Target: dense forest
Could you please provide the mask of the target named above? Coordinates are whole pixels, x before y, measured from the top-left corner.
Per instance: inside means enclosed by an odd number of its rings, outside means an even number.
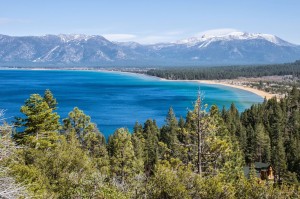
[[[291,75],[295,77],[300,77],[300,61],[297,61],[293,63],[280,64],[270,65],[244,66],[231,66],[209,67],[177,67],[161,69],[151,69],[146,72],[146,74],[163,78],[167,79],[180,80],[208,80],[231,79],[235,79],[241,77],[255,77],[272,76],[276,75],[280,76],[287,75]]]
[[[57,112],[57,102],[50,90],[46,90],[44,96],[33,94],[27,99],[20,110],[23,114],[22,118],[17,118],[14,126],[4,122],[4,112],[0,112],[2,116],[0,131],[0,198],[126,198],[160,198],[164,199],[173,198],[274,198],[299,198],[300,160],[300,92],[295,86],[286,97],[279,100],[274,98],[255,105],[240,114],[233,104],[228,110],[219,110],[217,106],[212,106],[207,110],[199,95],[193,110],[187,112],[186,118],[176,118],[171,107],[166,114],[165,124],[159,128],[156,124],[155,120],[149,119],[142,124],[136,123],[132,134],[125,128],[118,129],[106,140],[92,120],[83,111],[76,107],[69,113],[68,117],[61,120]],[[257,161],[270,163],[275,170],[275,181],[259,181],[252,163]],[[248,164],[251,169],[249,177],[244,175],[243,168]]]

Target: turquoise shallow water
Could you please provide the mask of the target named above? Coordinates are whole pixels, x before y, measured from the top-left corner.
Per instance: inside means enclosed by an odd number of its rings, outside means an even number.
[[[59,103],[58,112],[63,119],[76,106],[83,110],[85,113],[91,116],[92,120],[106,136],[112,133],[116,128],[125,127],[131,130],[136,120],[143,124],[149,118],[155,119],[160,127],[163,123],[169,107],[172,106],[175,112],[177,117],[186,115],[187,110],[193,108],[193,103],[196,99],[199,86],[204,95],[204,103],[210,105],[215,104],[222,108],[223,105],[228,108],[233,101],[240,111],[250,107],[254,103],[263,102],[262,98],[250,92],[224,86],[216,85],[201,84],[194,82],[184,82],[164,81],[154,78],[146,76],[127,73],[109,72],[75,71],[56,71],[52,70],[48,71],[22,70],[0,70],[0,109],[6,109],[6,117],[8,121],[12,121],[14,116],[21,116],[19,110],[29,96],[34,93],[38,93],[42,95],[47,88],[51,90]]]

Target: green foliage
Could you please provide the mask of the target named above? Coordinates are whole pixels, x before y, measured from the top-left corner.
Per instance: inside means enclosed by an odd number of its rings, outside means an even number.
[[[108,138],[108,143],[90,118],[77,108],[69,113],[69,117],[63,120],[64,124],[62,130],[58,121],[59,116],[52,112],[56,107],[57,103],[51,92],[47,90],[44,98],[36,94],[32,95],[25,103],[21,110],[26,116],[21,122],[25,129],[24,133],[15,135],[21,137],[21,142],[15,142],[10,138],[11,128],[6,124],[1,126],[0,131],[0,182],[3,175],[12,178],[18,183],[24,184],[28,192],[36,198],[164,198],[285,198],[299,198],[300,154],[299,148],[300,138],[300,93],[295,87],[287,97],[279,101],[272,99],[259,105],[255,105],[239,114],[233,103],[228,111],[224,109],[220,112],[216,106],[212,106],[208,112],[199,108],[197,102],[194,110],[188,112],[186,118],[177,119],[171,107],[168,112],[165,125],[160,129],[154,120],[147,120],[143,125],[135,123],[133,135],[127,129],[121,128]],[[270,162],[274,168],[276,177],[281,182],[261,181],[256,177],[256,171],[252,167],[249,180],[243,175],[243,167],[246,161],[248,165],[256,161]],[[201,158],[202,174],[198,173],[198,162],[199,154]],[[201,135],[201,149],[199,153],[199,131]],[[9,172],[1,172],[4,166]]]
[[[122,128],[116,131],[113,135],[110,141],[110,145],[112,146],[111,151],[111,167],[112,175],[115,177],[123,184],[128,180],[131,180],[134,176],[139,174],[142,173],[142,167],[141,162],[138,162],[135,156],[131,139],[131,134],[126,129]]]
[[[13,177],[12,172],[9,166],[14,160],[17,156],[17,152],[18,152],[14,142],[12,139],[12,128],[2,119],[3,115],[1,115],[1,109],[0,112],[0,123],[1,121],[0,128],[0,198],[28,198],[31,196],[30,195],[23,184],[16,182],[16,179]]]
[[[234,108],[232,106],[228,111],[223,110],[221,115],[226,123],[228,129],[233,129],[238,140],[240,147],[244,153],[246,164],[250,164],[254,162],[268,162],[273,166],[277,180],[283,181],[287,183],[296,182],[294,176],[296,173],[298,181],[300,178],[300,174],[299,170],[300,156],[299,144],[300,140],[300,130],[299,126],[300,122],[300,100],[298,88],[294,87],[290,93],[284,98],[279,100],[275,98],[269,100],[265,100],[262,104],[254,105],[249,109],[245,110],[240,116],[235,114]],[[289,173],[292,174],[285,177],[281,177]]]
[[[45,102],[48,104],[49,108],[53,109],[51,110],[56,110],[57,108],[57,104],[58,104],[52,93],[49,89],[47,89],[44,94],[44,98],[43,96]]]
[[[25,100],[25,105],[21,107],[21,111],[26,117],[19,120],[21,126],[25,127],[25,128],[24,132],[21,132],[22,136],[27,135],[34,135],[38,137],[40,133],[46,132],[49,131],[58,131],[60,126],[59,121],[59,117],[55,111],[54,113],[52,108],[50,108],[44,98],[43,98],[38,94],[32,94],[29,99]]]
[[[135,157],[138,159],[142,160],[144,163],[145,153],[144,154],[145,147],[145,138],[143,136],[143,129],[142,125],[140,125],[137,121],[134,127],[134,131],[132,135],[132,142],[134,150]]]
[[[154,176],[150,179],[148,190],[149,198],[158,199],[162,198],[166,199],[171,198],[190,198],[186,186],[181,178],[180,173],[181,172],[176,169],[174,169],[170,163],[165,161],[160,163],[156,165],[155,172]]]
[[[64,125],[63,130],[69,140],[74,134],[75,134],[79,141],[83,150],[87,151],[89,155],[93,158],[95,166],[103,172],[108,174],[109,170],[109,159],[104,136],[100,132],[94,123],[91,122],[90,116],[86,115],[83,111],[76,107],[69,113],[69,117],[63,120]]]
[[[209,177],[204,177],[198,176],[196,177],[194,182],[195,190],[193,194],[193,198],[205,198],[209,199],[220,198],[234,198],[235,190],[233,186],[233,184],[229,183],[226,182],[221,174]]]
[[[155,121],[149,120],[149,119],[145,122],[143,130],[143,134],[145,141],[145,167],[146,175],[148,175],[153,174],[154,166],[157,162],[160,155],[159,152],[159,138],[158,140],[159,135],[159,131],[157,126],[156,125]]]
[[[170,155],[176,157],[177,157],[180,155],[179,146],[178,135],[179,129],[177,120],[175,116],[175,114],[172,108],[170,108],[166,117],[166,125],[163,126],[161,130],[160,136],[160,140],[165,143],[170,151]]]
[[[63,129],[66,134],[70,133],[71,132],[75,132],[78,138],[82,143],[83,141],[85,136],[90,132],[99,132],[95,124],[90,121],[91,120],[90,116],[85,115],[84,112],[77,107],[76,107],[69,113],[68,118],[63,119]]]
[[[99,132],[89,132],[84,136],[84,140],[82,144],[82,148],[86,151],[88,152],[89,156],[93,158],[93,164],[104,174],[109,174],[109,158],[107,150],[104,136]]]

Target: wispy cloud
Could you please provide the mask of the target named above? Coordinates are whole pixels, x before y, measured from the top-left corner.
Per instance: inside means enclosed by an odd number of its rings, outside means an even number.
[[[137,38],[137,40],[136,41],[140,43],[147,44],[152,44],[157,43],[168,42],[170,39],[170,37],[163,35],[148,35],[150,36],[146,36]]]
[[[104,37],[111,41],[116,41],[123,42],[132,41],[144,44],[151,44],[168,42],[172,42],[177,41],[181,39],[185,39],[189,37],[200,37],[206,34],[209,35],[213,35],[215,36],[227,34],[229,33],[238,31],[238,30],[230,28],[222,28],[220,29],[214,29],[200,32],[193,34],[190,35],[183,31],[167,31],[159,33],[160,34],[156,33],[151,34],[150,32],[145,33],[131,34],[123,33],[125,34],[113,34],[115,33],[107,34],[103,34]]]
[[[149,44],[159,43],[170,42],[176,41],[184,35],[184,32],[182,31],[168,31],[158,34],[149,34],[137,37],[137,41],[140,43]]]
[[[110,33],[108,34],[102,34],[104,37],[111,41],[117,41],[121,42],[132,41],[141,43],[146,44],[152,44],[157,43],[174,41],[178,39],[183,33],[183,31],[168,31],[157,34],[158,33],[151,34],[150,32],[146,33],[128,34],[127,33],[121,34]]]
[[[137,36],[132,34],[103,34],[102,36],[109,40],[114,41],[130,41],[134,40]]]
[[[240,31],[235,29],[229,28],[222,28],[220,29],[213,29],[200,32],[195,35],[196,37],[200,37],[204,35],[209,35],[218,36],[228,34],[232,32]]]

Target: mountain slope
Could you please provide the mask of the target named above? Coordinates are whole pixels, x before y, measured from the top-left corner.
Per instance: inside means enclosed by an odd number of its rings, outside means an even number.
[[[36,36],[14,37],[4,35],[0,35],[0,65],[13,66],[13,65],[40,66],[54,65],[71,66],[153,66],[158,65],[163,66],[186,65],[220,65],[243,64],[255,64],[276,63],[291,62],[300,59],[300,46],[289,43],[275,36],[266,34],[255,34],[239,32],[235,32],[225,35],[204,35],[199,38],[191,38],[171,43],[161,43],[150,45],[144,45],[134,42],[113,42],[108,40],[101,36],[73,35],[56,35]]]

